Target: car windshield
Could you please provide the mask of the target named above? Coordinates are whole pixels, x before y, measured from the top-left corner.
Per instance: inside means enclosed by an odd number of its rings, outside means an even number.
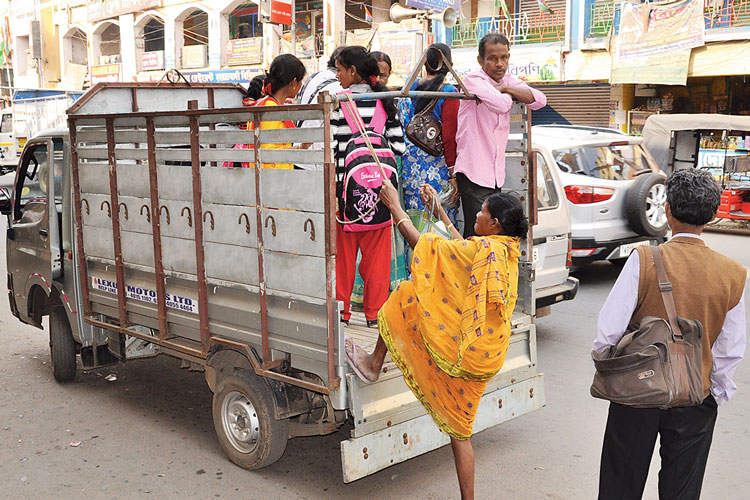
[[[646,150],[638,144],[620,144],[616,145],[588,146],[575,148],[554,150],[553,155],[558,166],[563,172],[572,173],[613,180],[629,180],[646,171],[657,170],[653,160]]]

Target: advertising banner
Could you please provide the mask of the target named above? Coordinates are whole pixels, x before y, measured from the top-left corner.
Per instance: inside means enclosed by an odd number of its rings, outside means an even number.
[[[242,69],[211,71],[181,71],[181,74],[191,83],[239,83],[246,84],[257,75],[263,73],[262,68],[252,69],[244,68]],[[159,82],[163,76],[162,74],[139,74],[134,77],[134,81],[139,82]]]
[[[270,0],[270,22],[273,23],[291,25],[292,23],[292,8],[290,0]]]
[[[100,82],[120,82],[120,64],[107,64],[105,65],[97,65],[91,66],[91,73],[90,78],[92,86]]]
[[[437,13],[441,13],[448,8],[453,8],[456,12],[460,12],[461,8],[461,0],[406,0],[406,5],[411,8],[427,10],[433,10]]]
[[[230,66],[237,65],[257,64],[262,62],[262,52],[263,40],[261,36],[254,38],[248,38],[228,40],[226,46],[226,64]]]
[[[704,0],[684,0],[662,5],[640,4],[627,2],[622,4],[619,33],[615,41],[612,62],[611,84],[633,83],[686,85],[691,49],[704,45],[705,22],[703,12]]]
[[[524,48],[513,46],[510,52],[510,59],[508,73],[523,81],[531,83],[548,82],[558,82],[562,80],[561,67],[561,53],[559,47],[546,47]],[[454,68],[459,76],[463,77],[472,71],[479,68],[477,57],[478,53],[476,48],[452,50],[452,55]]]
[[[164,61],[164,50],[159,51],[143,52],[141,58],[141,71],[163,70],[165,68]]]

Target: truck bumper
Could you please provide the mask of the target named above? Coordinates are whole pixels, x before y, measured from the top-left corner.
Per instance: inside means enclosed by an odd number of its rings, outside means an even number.
[[[572,300],[577,294],[579,287],[579,279],[572,277],[568,277],[568,279],[562,284],[540,290],[537,290],[536,305],[537,309],[567,300]]]
[[[341,450],[343,477],[344,483],[349,483],[390,466],[439,448],[451,442],[449,436],[440,431],[430,415],[426,414],[419,417],[355,438],[341,442]],[[545,403],[543,373],[484,394],[481,400],[474,425],[474,434],[478,432],[543,407]]]

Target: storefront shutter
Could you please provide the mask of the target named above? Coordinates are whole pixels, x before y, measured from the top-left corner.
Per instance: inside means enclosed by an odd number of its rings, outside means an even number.
[[[554,85],[536,86],[539,90],[543,91],[547,97],[547,106],[539,110],[532,112],[532,125],[551,124],[566,124],[607,127],[609,123],[610,84],[586,84],[584,85]]]

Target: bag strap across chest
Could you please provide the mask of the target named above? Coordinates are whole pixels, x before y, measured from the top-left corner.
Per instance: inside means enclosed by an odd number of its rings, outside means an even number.
[[[683,336],[677,320],[677,314],[673,294],[673,286],[667,274],[659,248],[655,246],[650,247],[656,270],[659,290],[666,310],[670,326],[675,337],[682,339]]]

